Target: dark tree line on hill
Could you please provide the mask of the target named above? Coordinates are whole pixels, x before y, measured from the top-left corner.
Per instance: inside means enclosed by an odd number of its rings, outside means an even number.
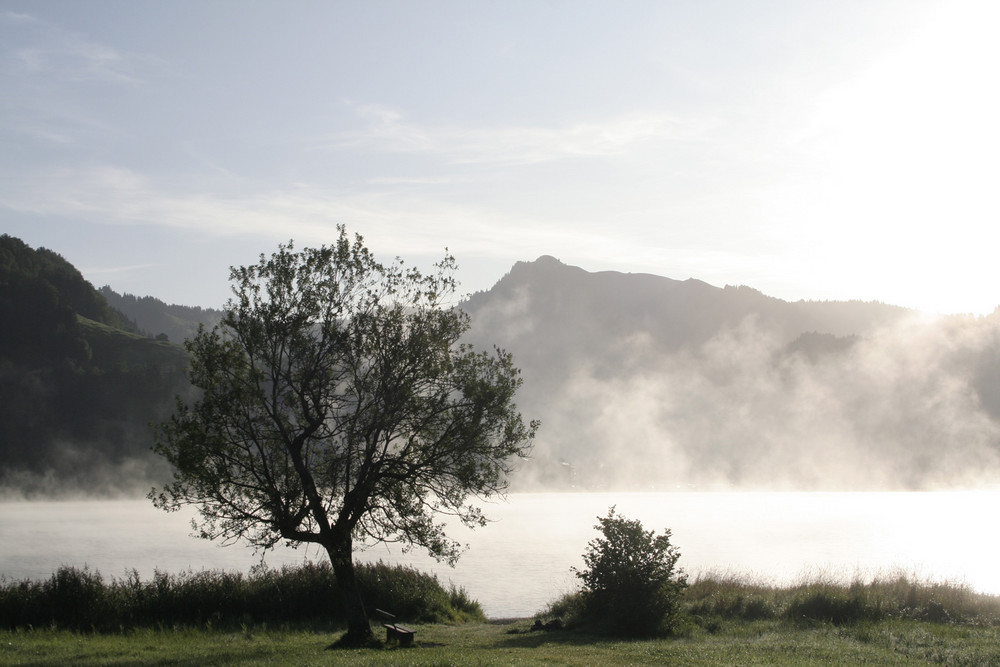
[[[112,309],[74,267],[58,254],[45,248],[34,250],[18,239],[3,234],[0,238],[0,320],[4,323],[0,331],[0,353],[27,361],[49,360],[53,356],[82,362],[88,359],[87,345],[76,315],[120,329],[134,331],[134,325],[120,312]]]
[[[31,248],[20,240],[4,234],[0,239],[0,471],[0,487],[17,487],[21,492],[86,491],[115,491],[128,489],[139,477],[146,480],[160,464],[151,454],[152,437],[148,424],[169,414],[176,394],[189,391],[185,374],[186,354],[181,347],[145,338],[126,315],[114,309],[72,265],[54,251]]]
[[[221,311],[166,303],[151,296],[141,297],[127,293],[119,294],[106,284],[98,290],[111,307],[127,315],[135,325],[140,333],[163,340],[164,339],[177,343],[194,337],[200,324],[209,329],[221,320]]]

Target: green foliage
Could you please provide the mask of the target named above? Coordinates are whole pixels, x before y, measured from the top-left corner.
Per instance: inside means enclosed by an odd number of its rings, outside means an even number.
[[[291,243],[253,265],[232,269],[233,295],[219,325],[188,340],[191,382],[203,392],[194,403],[179,401],[174,415],[160,426],[155,450],[174,466],[174,480],[161,491],[148,495],[155,505],[169,511],[188,504],[199,507],[201,537],[239,539],[266,549],[281,541],[314,543],[325,549],[336,574],[349,624],[349,643],[365,644],[371,636],[351,556],[355,539],[398,542],[424,548],[436,558],[454,560],[460,551],[436,516],[444,511],[472,527],[486,522],[471,500],[503,492],[512,461],[527,454],[537,425],[524,423],[513,401],[521,379],[510,355],[503,351],[477,352],[459,341],[469,326],[469,317],[446,302],[455,291],[454,259],[446,256],[428,276],[397,261],[387,266],[377,262],[358,235],[352,241],[342,226],[337,244],[295,252]]]
[[[437,515],[445,511],[471,527],[486,522],[472,500],[504,491],[512,462],[527,454],[537,424],[525,424],[513,401],[521,380],[510,354],[478,352],[459,341],[470,325],[468,316],[447,303],[456,288],[454,259],[446,256],[429,275],[405,267],[400,259],[386,266],[378,262],[357,235],[352,242],[342,226],[336,244],[295,252],[291,243],[253,265],[232,269],[233,294],[219,325],[188,340],[191,383],[202,390],[200,401],[179,402],[174,416],[160,427],[155,448],[175,469],[173,482],[149,498],[167,511],[191,504],[199,508],[202,537],[240,539],[266,549],[281,541],[316,543],[328,552],[349,617],[349,641],[364,645],[370,636],[351,557],[354,539],[398,542],[423,547],[436,558],[455,560],[459,546],[447,537]]]
[[[601,537],[592,539],[584,556],[585,569],[575,571],[583,583],[583,616],[579,621],[615,635],[634,636],[648,636],[674,629],[680,607],[680,599],[686,585],[686,576],[675,568],[681,553],[670,542],[670,530],[660,535],[644,530],[640,522],[617,515],[613,506],[606,517],[599,517],[595,528],[601,532]]]
[[[535,425],[525,426],[512,401],[521,380],[509,354],[476,352],[458,343],[468,326],[468,317],[444,303],[454,289],[454,260],[447,256],[430,276],[397,264],[380,265],[357,237],[353,244],[342,227],[337,245],[294,252],[291,243],[256,265],[233,269],[234,295],[219,326],[189,341],[192,383],[203,390],[203,398],[192,405],[181,404],[172,419],[160,428],[157,449],[176,469],[175,481],[152,499],[167,510],[185,504],[200,505],[204,536],[238,538],[266,548],[281,540],[321,542],[333,535],[404,541],[424,547],[437,557],[452,558],[458,553],[434,518],[437,509],[454,514],[471,526],[484,523],[478,510],[467,503],[469,495],[486,496],[504,490],[511,461],[527,453]]]
[[[557,619],[564,620],[568,626],[580,625],[586,620],[588,610],[586,594],[581,591],[575,591],[564,594],[549,604],[544,611],[536,615],[539,620],[550,619]]]
[[[295,567],[256,570],[249,574],[219,571],[186,572],[174,575],[157,572],[151,580],[143,581],[135,571],[106,583],[100,574],[84,569],[63,567],[45,581],[0,581],[0,628],[53,627],[86,631],[117,631],[125,628],[174,626],[232,628],[253,624],[329,627],[345,620],[338,601],[337,581],[329,564],[306,564]],[[454,623],[485,620],[480,606],[461,589],[443,587],[435,576],[407,567],[378,563],[357,565],[357,575],[370,609],[381,608],[390,610],[406,622],[435,622]]]
[[[357,563],[356,568],[363,597],[369,610],[377,608],[390,611],[399,618],[411,622],[437,622],[450,623],[480,621],[486,619],[478,602],[469,598],[466,590],[450,585],[447,589],[442,586],[436,576],[427,574],[408,566],[379,563]]]
[[[119,312],[111,308],[74,267],[56,253],[43,249],[33,250],[19,240],[3,234],[0,238],[0,367],[0,486],[11,487],[27,495],[66,491],[114,492],[133,482],[102,473],[105,468],[154,469],[158,463],[151,455],[152,437],[147,424],[168,416],[176,393],[188,393],[190,386],[185,375],[186,354],[182,348],[153,341],[137,334],[133,325]]]

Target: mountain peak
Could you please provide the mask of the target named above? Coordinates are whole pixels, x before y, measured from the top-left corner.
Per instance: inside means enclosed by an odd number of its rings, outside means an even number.
[[[568,265],[550,255],[543,255],[532,261],[520,261],[516,262],[506,276],[499,281],[498,285],[504,284],[540,281],[544,283],[559,279],[567,274],[567,272],[584,274],[588,273],[581,268]]]
[[[553,256],[549,255],[542,255],[533,261],[517,261],[511,269],[511,273],[523,270],[529,270],[536,271],[540,270],[545,271],[555,270],[566,267],[567,265]]]

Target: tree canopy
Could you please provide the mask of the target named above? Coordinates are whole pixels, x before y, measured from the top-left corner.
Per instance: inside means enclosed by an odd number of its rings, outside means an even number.
[[[460,342],[469,325],[468,316],[448,302],[455,295],[454,258],[447,256],[427,275],[398,261],[380,264],[357,235],[351,240],[342,226],[336,244],[296,252],[291,241],[254,265],[232,269],[233,298],[228,302],[221,323],[189,340],[191,382],[204,393],[193,405],[180,402],[173,417],[159,428],[157,449],[175,468],[174,481],[150,498],[167,510],[194,503],[200,509],[199,530],[205,538],[241,539],[266,549],[281,541],[319,544],[327,551],[341,586],[349,621],[348,642],[366,641],[371,631],[354,582],[352,554],[355,541],[398,542],[427,549],[434,557],[455,561],[460,546],[446,536],[439,514],[453,515],[470,527],[486,522],[473,500],[504,492],[514,460],[528,455],[537,422],[525,423],[513,402],[521,379],[510,355],[502,350],[478,351]]]

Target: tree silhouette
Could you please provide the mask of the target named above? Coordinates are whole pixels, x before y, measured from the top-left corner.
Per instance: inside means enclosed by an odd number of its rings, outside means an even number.
[[[174,416],[160,427],[156,449],[176,468],[173,483],[149,495],[157,506],[171,510],[190,504],[199,506],[201,537],[243,540],[264,549],[281,542],[318,544],[328,553],[341,591],[349,628],[341,643],[362,644],[373,637],[354,575],[353,552],[356,541],[397,541],[426,548],[434,557],[455,561],[460,546],[448,538],[436,515],[447,512],[470,526],[485,524],[483,514],[470,500],[504,492],[512,460],[527,455],[537,423],[525,424],[512,401],[521,380],[510,355],[499,349],[482,353],[458,342],[469,326],[466,314],[445,304],[456,288],[454,259],[447,255],[428,276],[397,260],[387,266],[377,262],[358,235],[352,243],[342,226],[336,245],[294,252],[292,242],[253,266],[232,269],[233,292],[220,325],[189,340],[192,382],[204,392],[191,406],[179,401]]]

